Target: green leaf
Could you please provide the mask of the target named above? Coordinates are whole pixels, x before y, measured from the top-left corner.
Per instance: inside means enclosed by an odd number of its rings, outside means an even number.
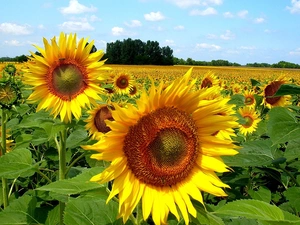
[[[300,187],[291,187],[287,189],[284,193],[284,195],[289,202],[292,207],[298,212],[300,212],[300,204],[299,200],[300,192]]]
[[[300,86],[293,84],[282,84],[275,94],[274,96],[292,95],[295,95],[300,94]]]
[[[79,146],[80,143],[86,139],[87,139],[88,135],[86,130],[82,129],[78,129],[80,130],[76,130],[70,134],[68,138],[67,137],[66,146],[68,148],[73,148]]]
[[[50,140],[55,137],[56,137],[56,136],[59,132],[64,130],[65,128],[66,130],[66,125],[61,123],[60,122],[56,123],[53,121],[45,121],[47,122],[43,122],[40,127],[44,129],[48,136],[48,140]]]
[[[123,223],[121,219],[117,220],[118,210],[118,203],[111,201],[106,205],[106,200],[99,198],[77,198],[79,199],[70,200],[66,205],[65,213],[64,218],[64,223],[67,225],[96,225],[103,224],[118,225],[122,225]]]
[[[258,81],[252,78],[250,78],[251,84],[253,86],[261,86],[261,83]]]
[[[195,203],[194,206],[197,211],[197,217],[192,219],[194,220],[192,221],[196,221],[198,225],[199,224],[214,225],[224,225],[224,223],[222,219],[216,215],[210,212],[207,211],[203,208],[204,207]]]
[[[269,120],[267,125],[268,131],[268,133],[272,141],[274,146],[280,143],[284,143],[295,139],[299,139],[300,128],[300,124],[297,121],[294,114],[286,108],[284,107],[275,107],[270,110],[268,114],[269,114]]]
[[[102,167],[93,167],[95,168],[87,169],[83,172],[75,177],[70,179],[60,180],[38,188],[37,190],[48,191],[53,192],[59,194],[67,195],[78,194],[82,192],[99,188],[103,187],[105,185],[101,185],[96,182],[92,182],[90,181],[91,177],[102,172],[105,169]]]
[[[19,177],[26,177],[31,176],[35,173],[36,169],[36,165],[32,165],[32,156],[31,152],[27,149],[23,148],[25,149],[20,149],[14,150],[0,157],[0,177],[12,179]]]
[[[258,191],[255,191],[251,189],[248,192],[248,194],[254,199],[262,201],[269,203],[270,203],[271,199],[271,191],[265,187],[261,186]]]
[[[232,216],[234,215],[234,217],[238,216],[243,217],[250,219],[267,220],[273,220],[277,221],[284,220],[284,215],[280,208],[262,201],[254,200],[236,200],[238,201],[230,202],[216,210],[215,213],[220,214]]]
[[[233,166],[245,167],[250,166],[264,166],[270,164],[271,164],[274,159],[272,152],[271,144],[272,144],[270,140],[256,140],[252,141],[249,141],[245,142],[237,155],[233,156],[224,156],[222,157],[227,165],[232,167]]]
[[[245,103],[245,97],[243,95],[239,94],[234,94],[233,96],[232,94],[230,101],[227,103],[232,104],[233,104],[239,107],[242,106],[246,105],[245,104],[244,101]]]
[[[284,153],[284,157],[285,157],[287,161],[293,160],[297,158],[300,158],[300,153],[299,149],[300,143],[300,136],[299,134],[299,138],[294,140],[289,141],[286,148]]]
[[[60,210],[59,206],[57,206],[49,212],[47,218],[45,222],[45,225],[50,225],[59,224],[59,215],[60,217],[59,213],[60,211],[58,210]]]
[[[29,224],[39,224],[39,222],[35,220],[34,216],[36,204],[37,203],[36,198],[28,195],[24,195],[11,203],[4,211],[0,212],[0,225]]]

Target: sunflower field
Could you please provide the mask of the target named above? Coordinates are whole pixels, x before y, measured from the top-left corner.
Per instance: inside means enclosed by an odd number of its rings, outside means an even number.
[[[63,225],[164,225],[204,224],[209,225],[300,225],[300,71],[293,69],[258,69],[242,67],[141,66],[106,65],[103,51],[91,52],[94,42],[84,38],[78,39],[76,34],[62,34],[49,40],[43,39],[44,47],[35,46],[40,55],[30,52],[27,63],[0,63],[0,111],[1,115],[0,166],[0,225],[28,224]]]

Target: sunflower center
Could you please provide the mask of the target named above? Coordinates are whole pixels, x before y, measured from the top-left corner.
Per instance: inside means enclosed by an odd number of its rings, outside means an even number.
[[[76,65],[72,64],[63,64],[58,66],[53,70],[52,75],[52,85],[53,91],[56,96],[58,96],[64,100],[70,100],[77,96],[78,94],[82,93],[86,86],[83,73],[81,69]]]
[[[151,158],[151,161],[155,162],[155,164],[160,166],[161,167],[174,166],[182,160],[186,154],[186,137],[184,133],[180,130],[172,128],[167,128],[165,129],[160,131],[154,139],[149,145],[149,154]]]
[[[270,105],[274,105],[275,104],[279,101],[281,97],[280,96],[278,97],[273,97],[280,87],[282,83],[281,81],[275,81],[271,82],[268,86],[267,85],[264,91],[265,92],[266,102],[270,104]]]
[[[250,97],[246,97],[245,100],[245,105],[252,105],[254,102],[254,98]]]
[[[246,128],[250,127],[253,123],[253,118],[252,118],[249,116],[245,116],[244,119],[245,119],[245,123],[242,125]]]
[[[128,166],[135,176],[142,182],[156,186],[168,186],[173,185],[183,180],[192,173],[190,172],[194,167],[199,151],[197,129],[194,121],[190,115],[173,107],[165,107],[156,110],[144,116],[134,125],[130,127],[124,141],[124,145],[123,149],[128,161]]]
[[[212,87],[212,81],[210,79],[206,78],[202,81],[201,86],[201,88],[207,88]]]
[[[17,100],[18,96],[16,90],[11,85],[7,83],[8,84],[1,85],[0,88],[0,105],[8,105],[12,104]]]
[[[123,76],[121,76],[117,79],[116,84],[120,89],[126,89],[128,87],[129,83],[127,78]]]
[[[94,118],[94,124],[98,131],[104,133],[106,133],[110,131],[111,129],[106,125],[105,121],[106,119],[113,120],[111,112],[108,108],[107,106],[102,106],[97,112]]]

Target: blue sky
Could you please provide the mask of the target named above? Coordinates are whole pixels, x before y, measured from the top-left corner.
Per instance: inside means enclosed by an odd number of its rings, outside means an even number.
[[[282,60],[300,64],[300,0],[129,0],[125,1],[117,0],[101,1],[97,0],[54,0],[50,1],[32,0],[25,1],[9,0],[2,4],[0,8],[0,57],[6,56],[13,57],[24,54],[29,55],[31,51],[36,51],[33,44],[43,47],[42,37],[49,39],[59,35],[61,31],[68,33],[77,33],[78,38],[87,37],[91,40],[95,40],[96,47],[105,51],[106,43],[129,38],[134,39],[158,41],[161,47],[170,46],[175,57],[186,59],[189,57],[195,60],[210,61],[215,59],[221,59],[242,64],[257,62],[276,63]]]

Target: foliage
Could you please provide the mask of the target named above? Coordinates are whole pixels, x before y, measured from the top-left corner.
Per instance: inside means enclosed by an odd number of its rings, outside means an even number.
[[[106,53],[105,58],[108,58],[107,63],[112,64],[138,65],[173,65],[173,50],[168,46],[160,48],[158,41],[152,41],[148,40],[147,42],[143,42],[139,39],[133,40],[129,38],[122,41],[117,40],[116,42],[107,43]]]

